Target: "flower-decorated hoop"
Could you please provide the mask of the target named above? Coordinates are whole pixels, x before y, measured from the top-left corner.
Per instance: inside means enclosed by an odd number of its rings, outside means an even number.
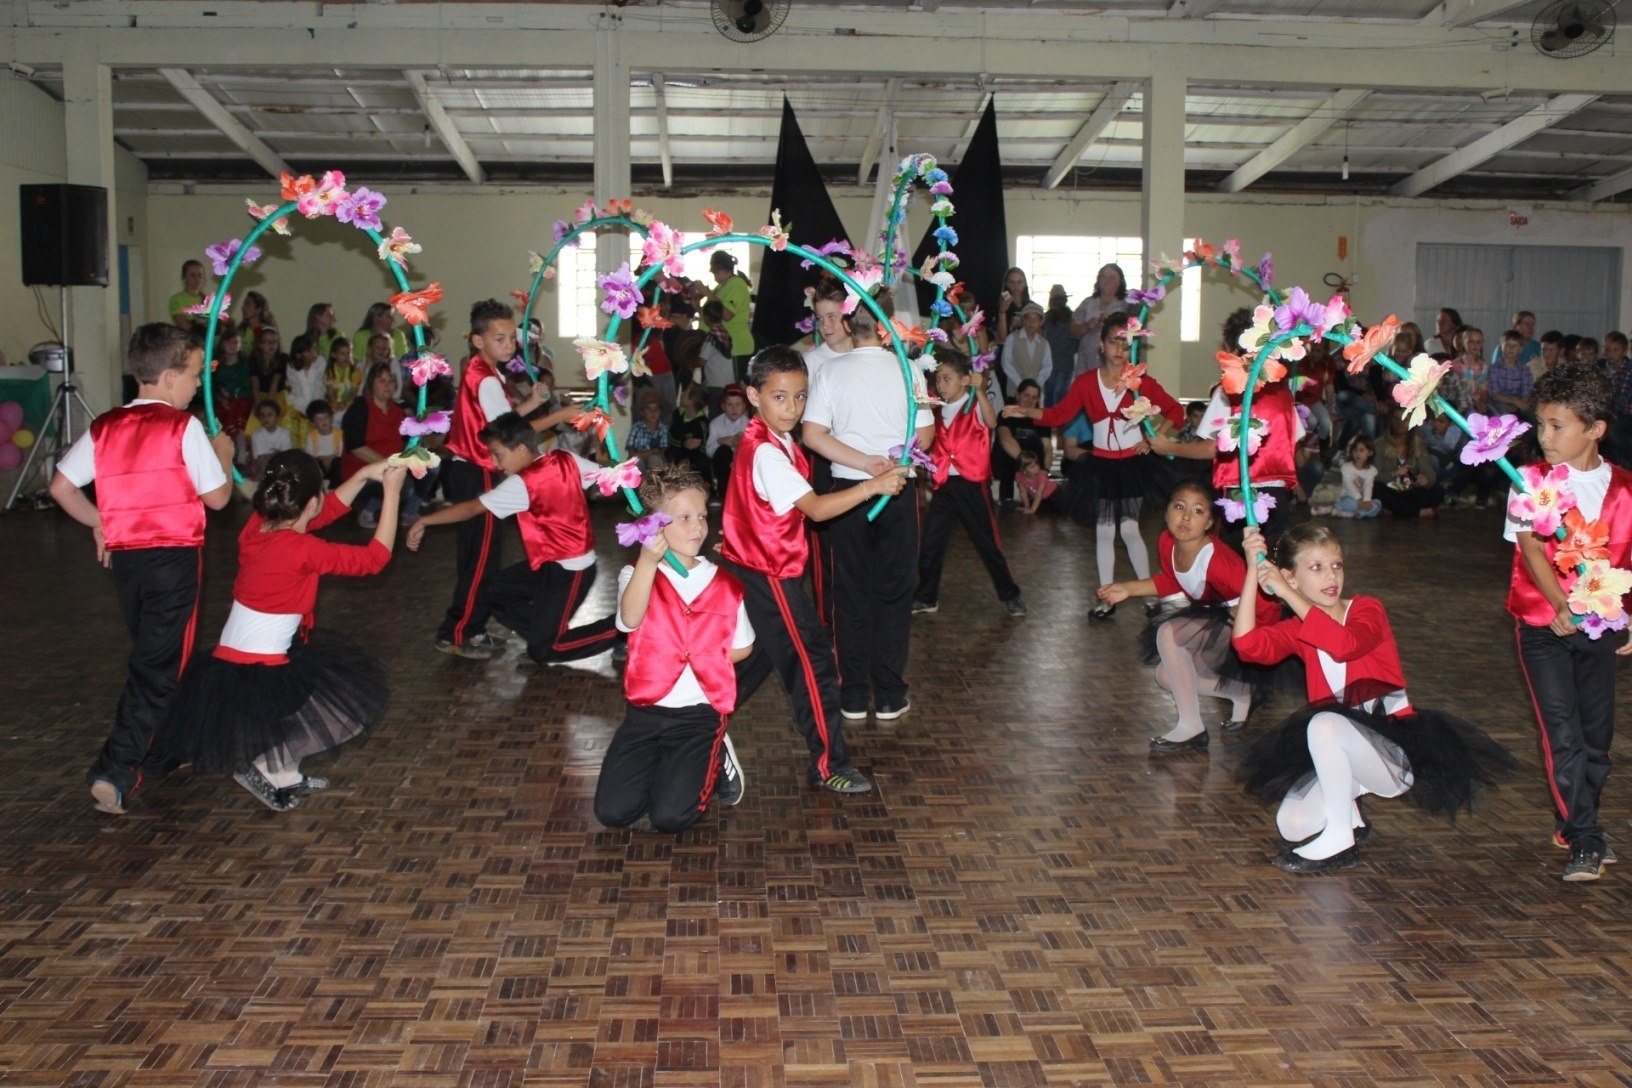
[[[229,288],[241,265],[259,260],[262,252],[254,244],[269,228],[287,237],[292,212],[311,220],[330,215],[365,232],[376,245],[379,258],[386,262],[401,291],[390,299],[391,307],[412,327],[415,360],[410,364],[411,377],[419,388],[414,417],[403,424],[401,432],[408,440],[403,451],[389,459],[405,465],[417,478],[436,466],[439,459],[420,444],[425,434],[444,433],[449,429],[448,412],[427,412],[426,384],[437,376],[453,372],[443,356],[428,351],[423,329],[428,320],[428,308],[442,299],[441,283],[433,282],[418,290],[411,288],[405,271],[408,256],[423,250],[399,225],[386,234],[378,213],[388,201],[385,196],[362,185],[348,192],[342,171],[327,171],[318,180],[309,175],[295,177],[286,173],[280,176],[282,204],[258,205],[246,198],[248,214],[259,222],[246,237],[212,245],[205,250],[219,280],[215,290],[202,302],[181,312],[208,315],[205,338],[205,359],[211,361],[220,315],[231,303]],[[207,362],[201,377],[207,430],[211,436],[221,432],[212,397],[212,364]],[[234,480],[243,482],[235,467]]]

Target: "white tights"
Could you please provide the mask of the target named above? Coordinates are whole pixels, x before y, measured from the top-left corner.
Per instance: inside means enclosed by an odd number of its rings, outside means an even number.
[[[1199,634],[1199,630],[1211,621],[1200,618],[1181,618],[1168,621],[1157,629],[1156,640],[1160,661],[1156,674],[1157,683],[1172,695],[1177,708],[1178,722],[1163,738],[1177,743],[1204,732],[1199,700],[1202,695],[1228,699],[1232,702],[1232,721],[1244,721],[1250,712],[1252,693],[1250,686],[1239,681],[1228,681],[1198,669],[1195,660],[1183,644]]]
[[[1411,771],[1391,765],[1350,719],[1339,713],[1321,712],[1307,726],[1308,745],[1315,769],[1315,779],[1288,792],[1277,813],[1277,826],[1283,838],[1294,842],[1313,836],[1317,836],[1294,851],[1308,860],[1323,860],[1354,846],[1354,830],[1364,822],[1354,800],[1368,793],[1384,797],[1400,796],[1411,786]]]
[[[1100,519],[1096,524],[1096,555],[1097,571],[1100,585],[1110,585],[1114,580],[1114,542],[1119,531],[1137,580],[1150,578],[1148,551],[1139,531],[1137,518],[1122,518],[1116,521]]]

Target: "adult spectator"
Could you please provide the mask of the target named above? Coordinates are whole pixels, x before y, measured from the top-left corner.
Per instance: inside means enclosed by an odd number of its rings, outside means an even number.
[[[204,267],[199,260],[190,259],[185,261],[181,269],[182,290],[172,295],[168,301],[167,310],[173,323],[184,329],[203,328],[208,322],[204,315],[182,313],[185,308],[201,305],[206,297],[203,291]]]
[[[1043,390],[1044,405],[1052,405],[1064,396],[1074,375],[1074,362],[1078,338],[1071,335],[1070,328],[1073,317],[1065,287],[1058,283],[1051,287],[1042,330],[1049,343],[1053,367],[1051,378]]]
[[[746,274],[738,271],[736,258],[724,249],[715,249],[710,256],[710,270],[716,284],[703,298],[719,303],[721,316],[720,323],[729,335],[734,372],[733,381],[740,382],[745,378],[747,365],[755,352],[755,342],[751,329],[752,305],[751,284]]]
[[[1521,365],[1528,366],[1533,359],[1540,355],[1541,349],[1539,342],[1535,340],[1536,317],[1531,311],[1521,310],[1515,314],[1510,328],[1521,334],[1521,348],[1518,360]],[[1499,343],[1493,348],[1490,360],[1493,367],[1500,363],[1503,350]]]
[[[1003,291],[1000,297],[996,318],[995,340],[999,345],[1005,340],[1011,331],[1020,325],[1019,315],[1022,308],[1032,301],[1029,291],[1029,283],[1025,272],[1018,267],[1011,267],[1005,274]]]
[[[398,359],[408,354],[408,338],[403,330],[395,327],[395,316],[390,305],[385,302],[375,302],[369,306],[363,323],[351,339],[355,351],[358,345],[368,346],[374,335],[384,335],[390,342],[389,353],[391,358]]]
[[[394,362],[388,361],[370,366],[365,385],[365,394],[356,398],[342,419],[342,479],[348,479],[365,465],[378,462],[404,450],[405,444],[400,428],[406,413],[397,402],[398,385]],[[358,524],[365,528],[374,528],[383,497],[378,484],[368,484],[353,503],[358,513]],[[420,501],[411,476],[405,474],[402,483],[404,490],[399,518],[410,523],[417,517]]]
[[[1423,350],[1437,359],[1443,361],[1455,356],[1454,336],[1456,331],[1463,323],[1460,313],[1455,308],[1445,307],[1437,310],[1435,334],[1425,342]]]
[[[1080,303],[1073,315],[1070,331],[1078,340],[1072,373],[1074,377],[1101,366],[1100,342],[1099,331],[1105,317],[1112,313],[1127,312],[1127,286],[1125,274],[1119,265],[1113,263],[1102,266],[1097,274],[1094,292]]]

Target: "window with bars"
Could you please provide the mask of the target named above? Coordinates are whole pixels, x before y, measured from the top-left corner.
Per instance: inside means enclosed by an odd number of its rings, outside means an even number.
[[[1049,288],[1054,284],[1064,285],[1074,307],[1093,292],[1098,271],[1103,265],[1115,263],[1122,268],[1131,289],[1142,286],[1146,267],[1141,238],[1122,236],[1020,235],[1016,243],[1016,265],[1026,272],[1032,295],[1040,304],[1045,304]],[[1176,296],[1180,318],[1180,337],[1183,342],[1198,342],[1200,338],[1200,316],[1201,269],[1191,268],[1182,273],[1180,289]],[[1176,297],[1171,293],[1164,305],[1172,305]],[[1184,246],[1193,245],[1193,239],[1185,239]]]

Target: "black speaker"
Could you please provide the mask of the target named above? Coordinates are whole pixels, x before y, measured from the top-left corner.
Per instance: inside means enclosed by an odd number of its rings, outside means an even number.
[[[22,247],[22,276],[24,285],[75,286],[107,286],[109,282],[108,191],[102,187],[62,184],[39,184],[19,186]]]

